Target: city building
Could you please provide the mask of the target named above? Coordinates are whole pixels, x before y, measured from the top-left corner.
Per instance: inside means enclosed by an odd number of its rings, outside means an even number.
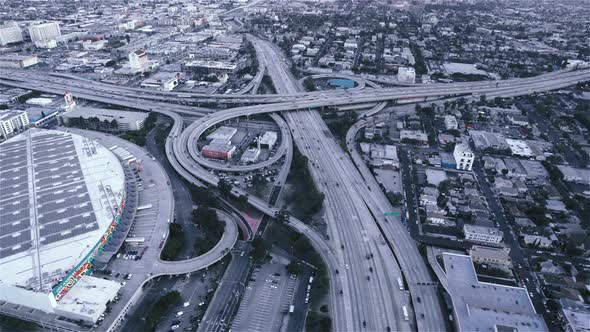
[[[411,67],[399,67],[398,70],[397,77],[399,82],[406,83],[415,83],[415,78],[416,76],[415,69]]]
[[[206,137],[207,140],[217,140],[230,141],[233,136],[237,133],[237,129],[232,127],[222,126],[218,128]]]
[[[18,100],[21,98],[23,98],[32,92],[33,91],[17,88],[10,88],[4,89],[0,88],[0,105],[5,105]]]
[[[227,160],[231,158],[236,149],[236,147],[228,142],[224,143],[217,141],[215,141],[207,145],[202,148],[201,152],[204,157],[214,159]]]
[[[506,142],[509,146],[512,155],[529,158],[533,156],[533,152],[526,142],[526,141],[522,140],[510,139],[505,139]]]
[[[88,51],[97,51],[102,49],[108,44],[108,40],[98,40],[94,41],[86,41],[82,43],[82,46],[83,50]]]
[[[48,106],[55,102],[54,101],[54,100],[50,98],[44,97],[33,97],[35,98],[30,98],[25,101],[26,104],[40,106]]]
[[[481,151],[491,150],[500,151],[506,151],[510,150],[510,148],[504,137],[489,132],[474,130],[470,130],[469,134],[474,144],[476,150]]]
[[[238,63],[223,61],[196,60],[191,60],[193,61],[189,61],[184,65],[187,70],[197,73],[204,74],[233,74],[241,68]]]
[[[150,88],[154,88],[159,90],[168,91],[172,91],[178,84],[179,74],[172,72],[159,72],[142,81],[140,85],[141,87]]]
[[[87,275],[83,275],[72,289],[59,301],[59,305],[55,309],[55,313],[73,320],[80,320],[93,323],[98,321],[100,317],[106,310],[108,302],[115,300],[118,292],[122,286],[119,283]],[[87,299],[82,302],[81,299]]]
[[[527,289],[496,284],[479,281],[473,262],[470,256],[444,252],[443,259],[444,276],[439,275],[439,278],[446,278],[446,282],[440,282],[451,297],[455,328],[458,332],[466,331],[547,331],[548,329],[542,316],[536,312],[528,293]]]
[[[138,71],[142,71],[148,68],[149,66],[148,58],[147,54],[144,50],[140,49],[133,52],[129,53],[128,57],[129,59],[129,67],[134,70]]]
[[[547,237],[539,235],[523,234],[522,238],[525,245],[538,248],[551,248],[553,245],[553,240]]]
[[[56,124],[60,110],[56,108],[31,107],[26,109],[26,113],[27,113],[30,124],[36,127],[42,127],[53,124]]]
[[[463,228],[466,240],[474,242],[480,242],[493,244],[497,244],[501,242],[503,238],[503,232],[496,228],[476,225],[465,224]]]
[[[21,30],[17,24],[13,23],[12,25],[8,25],[0,26],[0,46],[5,46],[9,44],[21,42],[23,41],[23,38]]]
[[[272,149],[276,143],[278,139],[278,137],[277,132],[271,131],[267,131],[262,135],[264,136],[260,137],[258,142],[261,148]]]
[[[427,145],[428,143],[428,135],[425,133],[421,131],[417,130],[401,130],[400,133],[400,140],[402,143],[406,141],[420,143],[418,144]]]
[[[399,168],[399,161],[397,153],[396,147],[392,145],[371,144],[370,151],[370,155],[373,160],[377,161],[377,164],[384,165],[389,165],[396,168]]]
[[[29,119],[25,111],[9,110],[0,110],[0,135],[6,138],[15,133],[21,132],[27,128],[29,124]]]
[[[478,263],[487,264],[495,264],[499,265],[508,266],[513,265],[509,254],[511,249],[508,247],[504,247],[498,248],[485,246],[473,245],[469,252],[470,255],[474,262]]]
[[[35,65],[39,62],[37,55],[24,55],[8,54],[6,55],[0,55],[0,67],[20,69],[26,68]]]
[[[250,147],[243,153],[240,159],[240,162],[245,163],[252,163],[256,162],[260,154],[260,149],[257,147]]]
[[[456,169],[457,167],[457,162],[456,164],[455,158],[451,153],[445,152],[441,152],[439,153],[441,160],[441,167],[446,168],[452,169]]]
[[[525,169],[527,179],[531,180],[538,179],[546,179],[549,177],[549,173],[540,161],[532,160],[519,160],[520,164]]]
[[[452,115],[445,115],[444,119],[445,129],[448,130],[457,130],[458,128],[458,123],[456,117]]]
[[[52,40],[37,41],[35,42],[35,46],[39,48],[48,49],[56,48],[57,46],[57,41],[54,39],[50,39]]]
[[[125,111],[109,109],[86,107],[76,107],[70,111],[61,113],[61,117],[64,123],[68,125],[74,124],[71,119],[82,119],[87,124],[90,119],[95,118],[102,122],[107,121],[109,122],[116,121],[117,129],[119,131],[136,131],[142,129],[149,113],[139,112]]]
[[[566,332],[586,332],[590,331],[590,305],[584,303],[579,301],[575,301],[567,299],[562,299],[559,301],[561,308],[561,314],[563,325],[563,330]]]
[[[61,35],[60,27],[58,22],[48,22],[43,24],[33,25],[28,27],[29,34],[32,42],[36,44],[38,42],[45,42],[50,40],[54,40]]]
[[[107,148],[90,139],[69,133],[33,128],[0,144],[0,158],[3,163],[0,173],[3,187],[10,187],[11,191],[2,191],[0,203],[0,227],[0,301],[22,306],[74,320],[80,319],[93,324],[121,285],[117,282],[104,280],[83,276],[92,270],[94,257],[100,252],[115,232],[124,209],[126,196],[125,185],[125,174],[118,158]],[[80,314],[80,310],[91,303],[94,311]],[[70,293],[79,281],[83,288]],[[105,292],[100,297],[95,293],[101,290]],[[86,288],[90,284],[95,286]]]
[[[558,165],[557,167],[562,174],[565,181],[585,184],[590,185],[590,169],[580,168],[575,168],[570,166],[562,165]]]
[[[456,169],[460,170],[464,170],[471,171],[473,166],[474,158],[475,158],[474,154],[470,149],[468,145],[464,143],[459,143],[455,145],[453,154],[456,164]]]
[[[426,216],[426,221],[429,223],[441,225],[445,223],[445,215],[439,212],[435,211],[427,211]]]

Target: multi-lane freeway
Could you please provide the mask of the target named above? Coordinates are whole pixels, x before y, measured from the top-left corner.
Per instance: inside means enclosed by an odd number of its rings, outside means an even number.
[[[275,46],[265,41],[256,40],[255,47],[277,91],[278,95],[211,96],[181,95],[108,85],[103,83],[27,71],[0,71],[0,84],[60,94],[70,90],[79,98],[165,114],[175,121],[166,143],[166,154],[176,171],[190,182],[199,185],[217,185],[219,179],[199,164],[195,141],[204,130],[218,123],[235,117],[266,113],[282,113],[286,119],[295,143],[310,162],[312,175],[320,190],[324,192],[329,239],[325,239],[302,222],[290,217],[289,225],[307,236],[325,261],[331,274],[330,301],[335,330],[406,330],[416,323],[417,330],[444,330],[445,322],[428,269],[409,235],[396,218],[382,216],[384,212],[390,212],[392,208],[372,176],[358,161],[354,163],[336,142],[317,112],[309,110],[323,107],[402,100],[420,100],[469,94],[493,96],[516,96],[566,87],[590,79],[590,70],[556,72],[532,78],[462,84],[439,84],[391,89],[365,89],[352,91],[322,92],[301,92],[286,65],[285,60]],[[187,106],[197,100],[224,103],[255,104],[217,112],[207,109]],[[278,210],[261,199],[249,196],[249,204],[272,217]],[[184,131],[181,113],[190,113],[201,117]],[[404,305],[414,309],[415,321],[404,321],[401,309]],[[403,276],[409,287],[411,304],[406,293],[399,289],[396,279]],[[241,195],[246,193],[235,187],[231,194]]]
[[[384,242],[363,199],[358,195],[360,187],[366,188],[364,184],[354,180],[356,171],[344,152],[333,138],[317,111],[304,110],[284,113],[299,150],[308,158],[313,166],[311,172],[318,187],[325,195],[325,218],[328,225],[329,243],[338,256],[339,271],[331,271],[333,280],[337,280],[342,284],[340,306],[332,310],[336,316],[345,317],[345,320],[338,319],[334,323],[336,330],[359,330],[363,329],[376,330],[407,330],[411,327],[403,320],[401,309],[404,305],[408,305],[404,292],[396,287],[392,287],[401,275],[394,257]],[[297,93],[298,85],[288,70],[285,59],[271,43],[256,39],[254,46],[265,64],[278,93]],[[341,307],[341,312],[335,312]]]
[[[311,92],[299,92],[265,95],[254,94],[242,95],[216,95],[161,91],[148,89],[118,86],[80,78],[75,75],[35,71],[25,71],[2,69],[0,73],[0,80],[8,82],[14,82],[38,84],[44,83],[54,87],[75,93],[91,90],[106,97],[122,97],[139,98],[156,102],[173,103],[184,105],[200,105],[206,103],[214,103],[224,105],[241,105],[309,101],[325,101],[327,106],[331,100],[346,100],[348,104],[375,102],[397,99],[396,95],[418,95],[423,97],[435,97],[443,95],[447,96],[452,94],[459,95],[476,93],[480,94],[505,93],[512,90],[521,91],[521,86],[529,86],[527,93],[552,89],[563,81],[571,82],[575,76],[587,79],[590,69],[585,69],[576,71],[562,70],[534,77],[505,80],[461,83],[417,85],[410,87],[404,87],[373,89],[321,91]],[[211,110],[201,109],[205,113]]]
[[[372,329],[403,328],[395,324],[403,324],[399,310],[404,304],[404,296],[394,294],[395,286],[390,285],[394,280],[396,264],[395,259],[399,260],[409,287],[416,315],[417,327],[421,330],[444,329],[444,320],[431,277],[415,245],[398,220],[378,217],[392,208],[370,173],[360,165],[361,174],[334,141],[317,113],[296,110],[326,105],[343,105],[353,100],[341,100],[319,101],[313,100],[305,102],[283,103],[236,108],[211,114],[189,126],[179,141],[188,144],[189,166],[199,157],[195,142],[201,132],[215,124],[233,117],[270,112],[294,111],[285,114],[297,145],[313,164],[312,173],[321,190],[326,194],[327,218],[331,233],[329,244],[337,257],[336,265],[344,272],[332,276],[334,281],[342,285],[343,298],[333,310],[334,317],[342,317],[335,320],[336,329],[354,329],[367,327]],[[295,95],[296,87],[289,73],[272,46],[259,42],[255,46],[265,64],[278,92]],[[516,87],[512,84],[507,87],[493,84],[472,89],[470,93],[476,92],[503,95],[525,94],[535,91],[542,91],[548,87],[546,76],[538,81],[531,81]],[[588,73],[578,72],[569,77],[559,75],[552,88],[568,86],[588,77]],[[373,250],[383,257],[377,268],[370,265],[370,259],[358,258],[362,244],[368,243],[369,258]],[[400,93],[397,98],[417,98],[442,96],[441,92],[426,91],[419,94]],[[386,239],[380,243],[388,248],[381,251],[376,241],[374,246],[370,246],[371,236]],[[354,253],[346,253],[346,243],[353,243]],[[377,278],[383,272],[382,285]],[[353,261],[360,267],[351,268]],[[447,94],[457,95],[453,89]],[[351,229],[355,230],[354,234],[348,234]],[[373,283],[369,283],[374,272]],[[394,258],[392,252],[398,255]]]

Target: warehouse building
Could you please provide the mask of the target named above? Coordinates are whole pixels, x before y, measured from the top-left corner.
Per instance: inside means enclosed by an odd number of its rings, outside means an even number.
[[[261,148],[273,149],[278,139],[278,137],[277,132],[271,131],[266,131],[263,136],[259,138],[259,144]]]
[[[0,56],[0,67],[20,69],[28,68],[29,67],[35,65],[39,62],[37,55],[23,55],[9,54]]]
[[[562,174],[565,181],[585,184],[590,185],[590,169],[576,168],[570,166],[562,165],[558,165],[557,167]]]
[[[222,126],[218,128],[213,132],[205,137],[209,140],[217,140],[230,141],[235,134],[237,133],[237,129],[232,127]]]
[[[118,230],[119,222],[125,209],[126,196],[124,171],[117,157],[107,148],[87,138],[69,133],[33,128],[0,144],[0,186],[11,189],[0,191],[0,301],[23,306],[50,314],[56,314],[72,320],[83,320],[94,324],[120,287],[119,283],[85,276],[93,269],[93,260],[108,243],[112,234]],[[92,310],[79,312],[90,305]],[[79,282],[82,288],[75,289]],[[102,295],[95,295],[101,289]]]
[[[229,160],[232,156],[236,149],[236,147],[228,142],[224,143],[224,142],[215,141],[203,147],[201,151],[202,155],[207,158],[225,160]]]
[[[483,282],[478,280],[476,271],[470,256],[444,252],[443,257],[443,265],[446,282],[441,282],[451,297],[455,327],[457,331],[549,331],[542,316],[536,312],[526,288],[515,287]]]
[[[146,88],[153,88],[164,91],[172,91],[179,83],[179,74],[172,72],[159,72],[146,79],[141,82],[140,86]]]
[[[136,131],[142,129],[149,113],[140,112],[124,111],[109,109],[86,107],[78,107],[72,110],[61,114],[62,119],[65,124],[72,124],[80,119],[82,119],[87,125],[90,119],[95,118],[102,122],[107,121],[111,123],[116,123],[116,130],[121,131]]]

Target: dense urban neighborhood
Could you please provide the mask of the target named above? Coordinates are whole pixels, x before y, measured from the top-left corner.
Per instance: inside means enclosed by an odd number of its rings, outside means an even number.
[[[534,1],[530,0],[275,0],[123,1],[3,0],[0,7],[0,330],[5,331],[470,331],[590,331],[590,6],[583,0]]]

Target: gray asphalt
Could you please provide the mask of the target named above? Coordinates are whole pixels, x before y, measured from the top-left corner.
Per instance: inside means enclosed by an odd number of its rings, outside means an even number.
[[[251,262],[249,255],[251,248],[250,243],[239,241],[232,253],[232,259],[223,277],[220,282],[213,299],[207,309],[197,330],[198,331],[224,331],[228,330],[232,319],[237,311],[241,297],[244,291],[246,279],[250,268]]]

